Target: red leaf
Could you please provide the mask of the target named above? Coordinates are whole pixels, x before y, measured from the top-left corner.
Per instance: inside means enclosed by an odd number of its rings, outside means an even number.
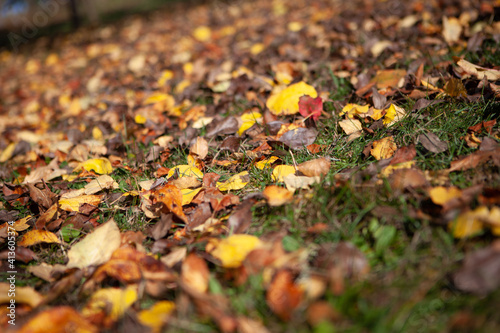
[[[313,121],[317,121],[317,120],[321,114],[323,109],[323,103],[321,97],[319,97],[313,98],[307,95],[303,95],[305,96],[300,97],[299,104],[299,111],[301,115],[307,118],[308,117],[312,117]]]

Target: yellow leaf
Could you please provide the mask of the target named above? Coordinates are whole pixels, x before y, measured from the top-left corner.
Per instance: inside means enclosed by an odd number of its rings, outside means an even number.
[[[145,124],[147,120],[146,117],[140,114],[138,114],[134,117],[134,121],[138,124]]]
[[[145,105],[152,104],[165,101],[168,102],[165,104],[170,105],[175,105],[175,102],[174,97],[168,94],[162,93],[155,93],[147,98],[144,102],[143,104]]]
[[[211,38],[211,30],[209,27],[203,26],[198,26],[193,32],[193,37],[197,40],[201,42],[206,42],[210,40]]]
[[[238,131],[238,135],[242,135],[245,131],[251,127],[257,122],[259,122],[262,118],[262,117],[261,113],[254,111],[252,112],[246,113],[241,116],[241,119],[243,122]]]
[[[92,324],[74,309],[68,306],[56,306],[40,312],[33,317],[30,321],[20,328],[17,332],[20,333],[65,333],[70,331],[77,333],[97,333],[101,330]]]
[[[386,178],[390,176],[395,170],[405,169],[409,169],[413,167],[414,164],[415,166],[416,161],[411,160],[413,161],[409,161],[390,165],[384,168],[380,173],[380,177]]]
[[[289,86],[280,92],[272,95],[268,98],[266,105],[269,109],[274,115],[288,115],[295,114],[299,112],[299,101],[300,97],[304,95],[308,95],[314,98],[318,97],[317,96],[317,92],[314,87],[311,86],[302,81],[297,83],[296,83]]]
[[[143,310],[138,313],[138,318],[141,323],[145,326],[149,327],[153,333],[159,333],[164,324],[166,323],[171,314],[176,308],[175,303],[170,301],[158,301],[152,306],[148,309]]]
[[[275,185],[271,185],[266,187],[262,193],[266,199],[269,206],[280,206],[290,202],[293,200],[293,193],[287,189]]]
[[[194,198],[202,189],[201,186],[200,188],[194,189],[188,189],[190,188],[183,189],[181,190],[182,196],[182,205],[186,205],[190,203],[191,203]]]
[[[406,114],[406,112],[404,109],[393,104],[392,103],[388,109],[386,109],[386,114],[383,121],[383,125],[390,126],[399,121],[403,119]]]
[[[243,171],[231,177],[227,180],[224,182],[218,182],[216,183],[216,187],[221,191],[225,191],[236,190],[240,189],[244,187],[248,184],[249,180],[249,175],[248,171]]]
[[[178,94],[180,94],[192,83],[189,80],[185,79],[178,83],[176,87],[175,88],[174,92]]]
[[[289,22],[287,27],[289,31],[296,32],[300,31],[303,27],[303,26],[300,22],[294,21],[293,22]]]
[[[255,163],[255,167],[261,170],[271,167],[272,163],[273,163],[278,160],[278,157],[274,156],[272,156],[268,158]]]
[[[55,243],[60,244],[61,242],[55,234],[51,232],[44,230],[31,230],[26,233],[18,244],[19,246],[23,246],[25,247],[42,243]]]
[[[105,316],[104,321],[105,325],[110,325],[115,322],[124,315],[124,314],[128,309],[137,299],[137,286],[131,285],[124,289],[118,288],[104,288],[99,290],[93,294],[81,313],[85,317],[101,316],[101,315]]]
[[[0,155],[0,163],[6,162],[8,160],[12,157],[14,150],[16,146],[16,143],[10,143],[2,152]]]
[[[394,141],[393,135],[373,142],[373,147],[370,152],[372,156],[374,156],[377,160],[386,159],[387,159],[393,156],[397,149],[397,145]]]
[[[449,201],[453,199],[461,197],[462,193],[462,191],[456,187],[452,186],[450,187],[436,186],[438,187],[434,187],[429,190],[429,195],[434,204],[440,205],[444,205]]]
[[[106,158],[97,158],[93,159],[90,159],[86,161],[81,163],[78,167],[73,170],[77,172],[80,171],[83,167],[86,171],[90,171],[92,170],[97,173],[100,174],[109,174],[113,172],[112,166],[110,161]]]
[[[460,215],[456,220],[449,223],[448,226],[449,229],[452,233],[455,238],[466,238],[470,236],[474,236],[482,232],[484,228],[484,223],[480,220],[487,218],[489,214],[488,207],[482,206],[474,210],[466,212]]]
[[[284,182],[284,177],[285,177],[291,174],[295,174],[296,170],[293,166],[285,165],[278,165],[273,169],[272,176],[272,180],[276,182]]]
[[[250,48],[250,52],[252,55],[256,55],[260,53],[265,49],[265,45],[261,43],[257,43],[251,46],[253,47]]]
[[[0,229],[5,228],[8,226],[10,226],[11,230],[12,228],[16,230],[17,231],[23,231],[29,228],[31,226],[30,225],[26,223],[30,220],[31,220],[32,216],[30,215],[27,216],[14,222],[13,225],[9,225],[7,222],[1,225],[0,228]]]
[[[92,137],[96,140],[103,140],[103,132],[98,128],[100,127],[94,126],[92,130]]]
[[[235,234],[223,240],[216,239],[212,239],[207,246],[207,251],[213,256],[219,259],[224,267],[229,268],[235,268],[241,266],[242,262],[252,250],[261,245],[261,241],[255,236],[243,234]]]
[[[158,80],[158,85],[162,87],[166,85],[167,82],[173,78],[173,72],[170,70],[164,70],[161,75],[161,76]]]
[[[96,206],[98,206],[101,200],[101,195],[82,195],[80,196],[76,196],[78,197],[60,199],[59,202],[60,208],[63,210],[70,211],[79,212],[79,209],[80,205],[85,204],[90,204]]]
[[[339,121],[339,125],[344,131],[347,135],[350,135],[354,133],[359,132],[362,130],[362,126],[361,122],[357,119],[345,119],[341,121]]]
[[[364,105],[364,106],[356,104],[348,103],[350,104],[346,104],[340,113],[339,116],[341,116],[347,113],[348,118],[353,118],[355,115],[367,113],[369,110],[369,105]]]
[[[181,177],[186,177],[184,176],[203,178],[203,174],[201,170],[200,170],[196,167],[189,165],[178,165],[169,170],[169,171],[167,175],[167,179],[173,176],[177,172],[180,178]]]
[[[93,265],[99,265],[105,263],[110,259],[113,252],[120,246],[121,240],[120,232],[116,224],[112,218],[111,220],[96,229],[82,240],[72,246],[68,253],[69,261],[67,265],[68,268],[84,268]]]

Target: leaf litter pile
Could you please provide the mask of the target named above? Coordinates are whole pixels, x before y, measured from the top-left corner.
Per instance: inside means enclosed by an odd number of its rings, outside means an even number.
[[[0,238],[2,272],[16,270],[15,327],[6,305],[1,307],[1,331],[38,332],[89,332],[126,330],[144,332],[408,331],[494,331],[500,328],[497,310],[500,264],[500,134],[498,125],[500,88],[500,9],[498,1],[349,1],[256,1],[173,3],[158,12],[128,17],[111,25],[81,29],[66,36],[38,39],[17,53],[5,49],[0,52],[0,164],[1,185]],[[0,303],[10,304],[8,279],[1,279]]]

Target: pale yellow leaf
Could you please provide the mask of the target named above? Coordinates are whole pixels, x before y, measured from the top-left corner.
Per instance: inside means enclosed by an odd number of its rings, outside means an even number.
[[[339,121],[339,125],[344,131],[347,135],[350,135],[354,133],[361,132],[362,128],[362,124],[361,123],[358,119],[353,119],[350,118]]]
[[[234,175],[227,180],[223,182],[218,182],[217,181],[216,186],[220,191],[224,191],[237,190],[241,189],[247,185],[250,179],[248,171],[244,171]]]
[[[385,126],[390,126],[401,120],[405,117],[406,113],[406,110],[400,107],[393,104],[391,104],[389,108],[385,110],[386,112],[383,122]]]
[[[88,204],[96,206],[98,206],[101,201],[102,196],[100,195],[80,195],[80,196],[68,198],[63,198],[59,200],[59,204],[61,209],[63,210],[70,211],[79,212],[79,207],[84,204]]]
[[[291,174],[295,174],[296,170],[293,166],[285,165],[279,165],[274,168],[271,176],[273,181],[278,182],[283,182],[285,177]]]
[[[178,173],[179,177],[184,177],[188,176],[189,177],[194,177],[203,178],[203,175],[202,171],[197,168],[193,166],[187,165],[177,165],[169,170],[168,175],[167,173],[167,178],[171,178],[174,174]]]
[[[110,259],[113,252],[120,246],[121,240],[120,231],[113,218],[106,223],[96,229],[91,233],[87,235],[84,239],[72,246],[68,253],[69,261],[67,265],[68,268],[84,268],[93,265],[99,265],[105,263]]]

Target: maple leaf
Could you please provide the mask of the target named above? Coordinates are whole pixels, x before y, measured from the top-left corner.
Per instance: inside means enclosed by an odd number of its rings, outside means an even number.
[[[315,121],[317,121],[322,112],[323,108],[323,103],[322,98],[318,96],[318,97],[314,98],[310,96],[306,95],[300,97],[299,102],[299,112],[304,118],[311,117]]]

